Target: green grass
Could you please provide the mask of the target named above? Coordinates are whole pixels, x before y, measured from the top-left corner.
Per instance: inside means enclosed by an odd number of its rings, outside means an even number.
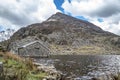
[[[46,73],[41,72],[34,74],[30,72],[27,76],[27,80],[41,80],[48,74]]]
[[[10,57],[6,57],[6,55],[0,57],[0,62],[3,62],[4,69],[3,73],[0,74],[0,80],[42,80],[46,75],[47,77],[47,73],[39,71],[36,69],[32,67],[29,66],[31,66],[31,62],[27,60],[28,61],[21,61],[20,59],[18,60],[9,56]]]

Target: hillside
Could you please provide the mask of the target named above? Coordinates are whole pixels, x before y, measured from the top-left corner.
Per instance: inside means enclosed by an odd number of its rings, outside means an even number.
[[[35,36],[44,42],[46,42],[50,45],[49,47],[52,53],[55,54],[119,54],[120,52],[120,36],[118,36],[114,34],[103,30],[99,27],[89,22],[77,19],[72,17],[58,12],[59,13],[57,13],[53,15],[45,21],[41,23],[37,23],[29,25],[26,27],[24,27],[19,30],[11,36],[11,37],[7,42],[9,43],[4,42],[2,43],[6,43],[8,45],[7,48],[8,49],[10,50],[10,47],[13,46],[9,44],[12,42],[19,41],[19,40],[24,39],[28,37],[32,37]]]

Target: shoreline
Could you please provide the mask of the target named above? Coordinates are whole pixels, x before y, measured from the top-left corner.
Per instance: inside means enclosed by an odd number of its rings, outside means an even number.
[[[47,65],[40,63],[36,61],[34,61],[36,60],[31,58],[29,59],[30,58],[25,58],[28,62],[30,59],[31,64],[35,65],[34,66],[34,68],[35,66],[38,72],[47,73],[47,75],[43,76],[42,80],[52,80],[50,79],[55,80],[67,80],[65,79],[72,80],[70,79],[75,80],[79,80],[85,78],[86,78],[86,79],[91,77],[87,76],[82,76],[82,78],[80,77],[74,77],[73,75],[69,76],[64,75],[62,72],[57,70],[54,65],[50,64],[52,65]],[[111,80],[109,79],[114,80],[120,80],[119,76],[120,78],[120,73],[118,73],[116,74],[111,72],[111,74],[109,71],[109,74],[106,74],[100,75],[98,73],[97,77],[93,75],[93,78],[92,76],[90,80]],[[37,74],[35,71],[35,74],[34,74],[34,71],[33,74],[31,71],[31,75],[37,75],[36,74]],[[8,58],[12,58],[10,59],[14,60],[12,57],[14,56],[12,55],[13,56]],[[23,63],[21,64],[23,65],[27,63],[27,62]],[[24,58],[22,58],[22,61],[24,61]],[[10,65],[11,66],[10,69],[14,68]],[[20,62],[16,63],[19,64],[19,63]],[[3,63],[4,65],[4,62]]]
[[[44,78],[45,79],[50,80],[48,79],[56,80],[60,80],[62,75],[62,73],[61,72],[56,70],[56,69],[53,65],[49,66],[47,66],[41,63],[33,62],[33,63],[37,68],[39,70],[43,72],[49,73],[47,74],[49,75]]]

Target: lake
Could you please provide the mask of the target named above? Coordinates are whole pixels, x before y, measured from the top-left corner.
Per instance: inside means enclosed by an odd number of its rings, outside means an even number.
[[[49,58],[37,59],[37,62],[42,63],[45,65],[54,65],[56,69],[62,72],[64,76],[65,77],[69,77],[67,78],[71,77],[76,79],[77,80],[89,80],[94,77],[99,77],[101,76],[106,77],[110,77],[107,75],[116,74],[119,72],[120,66],[120,55],[56,55],[54,56],[50,56]]]

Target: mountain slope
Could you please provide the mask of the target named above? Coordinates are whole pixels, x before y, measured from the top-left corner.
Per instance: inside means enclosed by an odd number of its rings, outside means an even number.
[[[8,29],[0,31],[0,42],[6,40],[10,38],[10,36],[12,36],[15,31],[16,30],[11,29]]]
[[[36,35],[37,33],[48,34],[49,34],[55,31],[62,31],[66,30],[66,32],[77,32],[75,31],[79,32],[83,33],[82,32],[86,34],[94,35],[98,34],[96,35],[104,35],[102,36],[108,35],[112,35],[116,36],[114,34],[107,32],[104,31],[100,28],[93,24],[86,21],[80,20],[66,15],[61,13],[57,13],[53,15],[52,16],[42,23],[38,23],[30,25],[26,27],[22,28],[12,36],[12,38],[16,37],[20,37],[18,38],[22,37],[23,38],[29,35]]]
[[[49,43],[51,51],[53,51],[54,54],[90,54],[112,54],[110,53],[118,54],[120,50],[120,37],[112,33],[108,32],[107,32],[103,30],[99,27],[89,22],[77,19],[61,13],[57,13],[53,15],[45,21],[41,23],[38,23],[30,25],[26,27],[22,28],[15,33],[11,37],[9,42],[10,42],[9,44],[14,41],[24,39],[31,36],[36,36],[43,41]],[[10,49],[10,46],[9,47]]]

